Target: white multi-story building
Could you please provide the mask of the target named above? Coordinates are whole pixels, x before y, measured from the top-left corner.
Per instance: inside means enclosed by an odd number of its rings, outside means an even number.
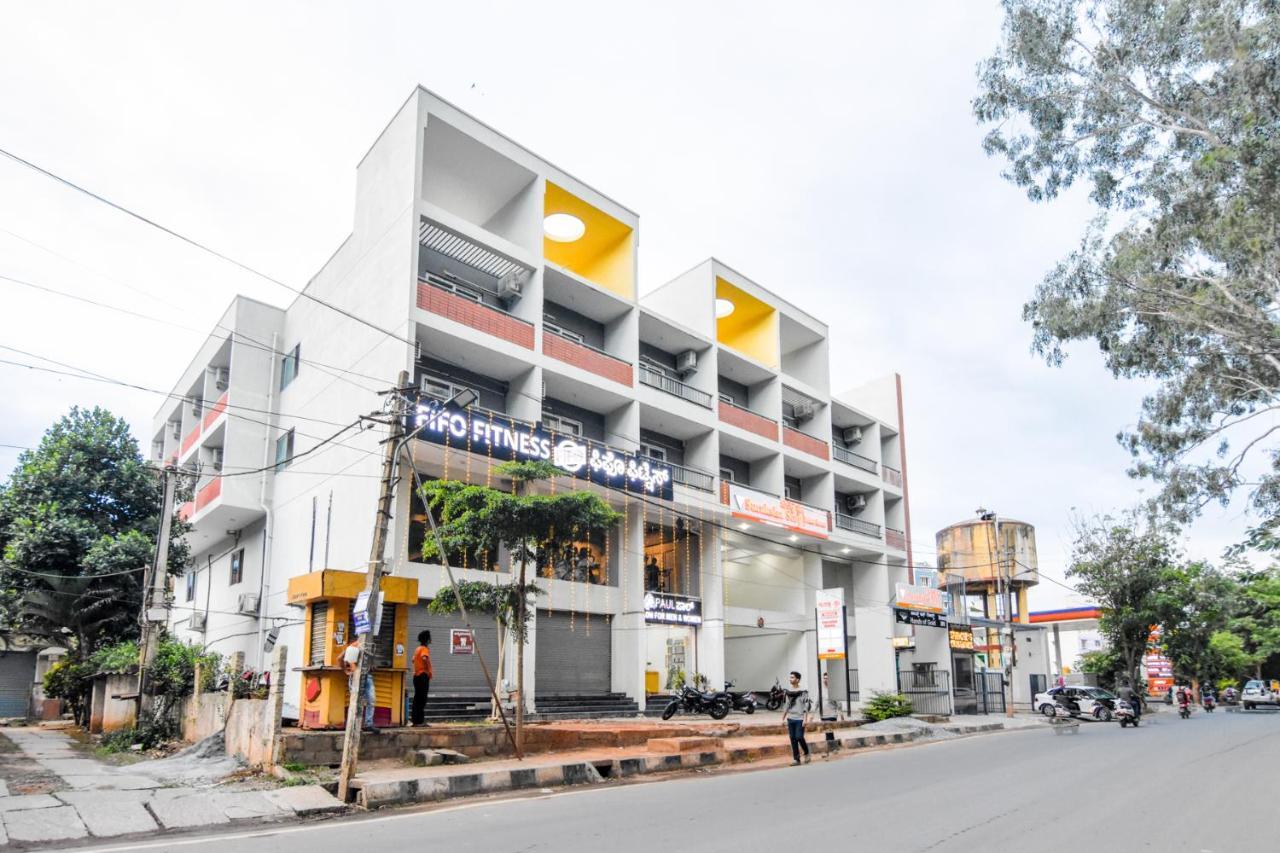
[[[669,497],[566,477],[547,488],[592,488],[624,515],[615,529],[584,539],[576,557],[540,566],[540,597],[525,661],[529,708],[550,697],[622,694],[639,703],[679,670],[762,690],[794,668],[816,681],[814,600],[818,589],[843,587],[848,610],[849,662],[864,692],[895,688],[893,588],[907,579],[910,543],[899,381],[895,376],[847,393],[832,394],[829,325],[713,258],[641,298],[637,288],[638,215],[425,90],[417,89],[359,162],[353,232],[287,309],[236,298],[176,386],[177,401],[156,414],[152,455],[198,473],[194,495],[181,512],[192,523],[190,572],[174,586],[174,633],[260,666],[264,633],[275,625],[296,659],[303,648],[302,611],[285,603],[288,579],[321,568],[364,571],[369,557],[385,429],[353,429],[319,446],[358,415],[379,410],[399,371],[408,370],[425,397],[446,398],[466,387],[479,395],[472,415],[621,456],[643,456],[674,480]],[[442,568],[420,562],[425,517],[406,476],[400,482],[387,559],[392,574],[418,578],[421,603],[410,611],[410,632],[459,624],[425,609],[445,580]],[[488,448],[441,445],[440,436],[411,442],[413,462],[423,476],[496,483]],[[483,694],[484,681],[473,658],[452,657],[439,643],[432,694]],[[467,580],[491,579],[511,571],[509,556],[463,557],[456,573]],[[663,606],[700,609],[700,624],[669,624]],[[832,689],[843,697],[846,665],[828,661]],[[496,635],[481,627],[477,640],[485,655],[496,652]],[[297,702],[298,684],[289,684],[286,702]]]

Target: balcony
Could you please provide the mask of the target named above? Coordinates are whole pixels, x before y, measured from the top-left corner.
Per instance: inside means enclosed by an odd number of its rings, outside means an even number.
[[[710,394],[671,377],[642,363],[639,368],[640,383],[644,384],[708,409],[712,409],[712,398]]]
[[[786,425],[783,429],[783,441],[786,446],[809,454],[824,460],[829,460],[829,449],[827,443]]]
[[[863,470],[873,474],[878,473],[878,465],[876,461],[836,445],[833,450],[833,454],[835,459],[849,465]]]
[[[880,525],[841,513],[835,512],[835,524],[838,528],[872,537],[878,540],[882,537]]]
[[[417,286],[417,306],[424,310],[530,350],[534,349],[534,325],[496,307],[487,305],[449,291],[433,282],[419,279]]]
[[[228,393],[224,392],[215,404],[208,410],[203,419],[201,428],[204,433],[210,430],[227,409],[228,401]]]
[[[885,541],[888,546],[901,551],[906,551],[906,540],[904,531],[886,527],[885,530]]]
[[[197,424],[184,438],[180,447],[179,456],[185,457],[190,450],[195,447],[201,434],[201,427]]]
[[[594,374],[629,387],[633,386],[631,363],[613,356],[591,345],[569,338],[544,327],[543,344],[542,350],[545,355],[575,366]]]
[[[703,491],[714,492],[715,488],[715,477],[708,473],[669,462],[665,463],[671,469],[673,482]]]
[[[222,492],[222,477],[215,476],[198,488],[195,495],[193,514],[197,514],[219,498]]]
[[[719,419],[723,422],[772,441],[778,441],[778,424],[774,421],[721,399],[719,405]]]
[[[901,471],[887,466],[882,466],[882,477],[884,481],[899,488],[903,488],[903,479]]]

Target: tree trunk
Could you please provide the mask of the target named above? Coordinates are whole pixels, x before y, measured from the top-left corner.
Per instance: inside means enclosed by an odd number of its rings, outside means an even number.
[[[518,702],[516,708],[516,748],[518,756],[524,753],[524,717],[525,699],[524,678],[525,674],[524,661],[524,648],[527,637],[525,633],[527,629],[526,610],[527,601],[526,582],[526,571],[528,548],[522,546],[518,591],[518,603],[516,621],[517,653],[516,657]]]
[[[498,703],[502,701],[502,686],[505,669],[505,650],[507,629],[501,619],[495,615],[495,620],[498,643],[497,658],[493,680],[496,695],[490,717],[490,721],[497,721],[503,718]]]

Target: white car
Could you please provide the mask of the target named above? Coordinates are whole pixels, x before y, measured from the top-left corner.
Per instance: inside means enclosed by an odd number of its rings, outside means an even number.
[[[1106,722],[1111,721],[1118,697],[1108,691],[1098,687],[1069,685],[1064,687],[1056,687],[1035,696],[1034,703],[1037,710],[1047,717],[1054,716],[1054,703],[1060,703],[1070,711],[1072,716],[1087,716]]]
[[[1248,680],[1240,694],[1240,702],[1246,710],[1250,710],[1259,705],[1271,705],[1280,706],[1280,693],[1274,689],[1275,684],[1260,680]]]

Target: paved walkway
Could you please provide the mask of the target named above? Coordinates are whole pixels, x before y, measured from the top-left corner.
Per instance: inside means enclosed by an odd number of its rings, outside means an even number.
[[[30,728],[5,728],[0,733],[18,748],[20,756],[8,753],[11,763],[34,764],[46,780],[41,786],[48,793],[23,793],[0,778],[0,847],[11,844],[29,844],[95,837],[113,837],[230,823],[243,820],[280,820],[307,814],[340,809],[342,804],[317,785],[267,790],[229,790],[216,786],[194,787],[169,787],[169,781],[147,770],[147,763],[126,767],[113,767],[91,757],[62,732]]]

